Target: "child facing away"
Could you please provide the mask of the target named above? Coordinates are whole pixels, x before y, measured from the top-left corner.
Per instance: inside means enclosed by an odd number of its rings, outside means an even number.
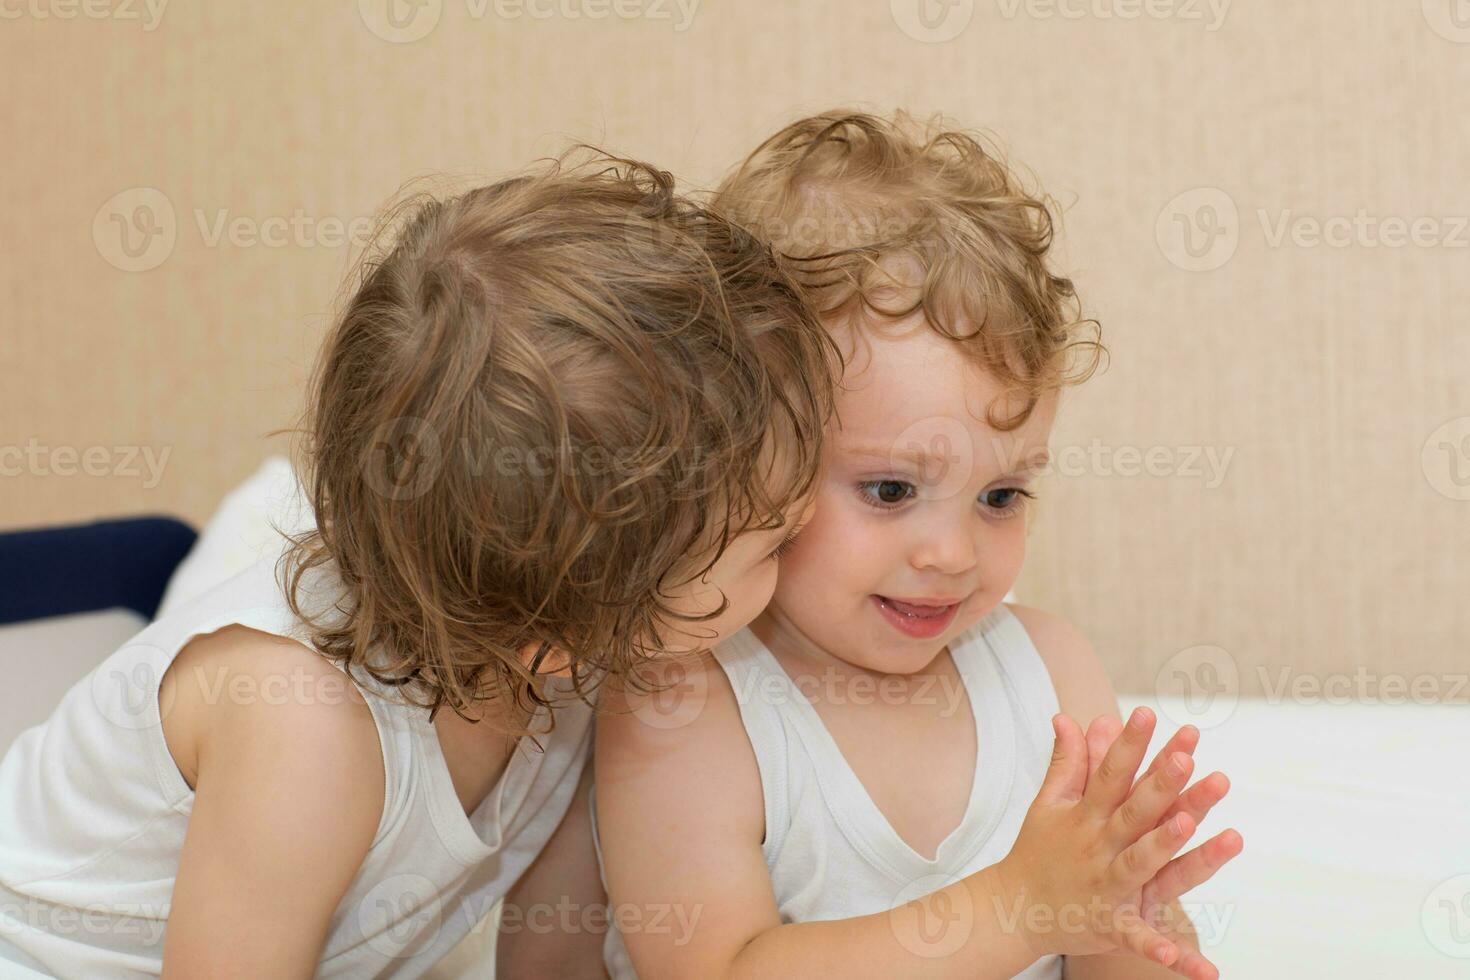
[[[831,113],[795,122],[766,142],[720,187],[715,205],[768,237],[791,261],[844,356],[845,368],[811,521],[783,553],[773,604],[752,624],[685,669],[679,724],[650,724],[639,694],[607,698],[599,721],[595,805],[601,854],[612,910],[674,910],[661,924],[619,913],[605,962],[614,980],[707,977],[1062,978],[1092,980],[1215,976],[1177,900],[1240,851],[1233,830],[1175,857],[1229,784],[1217,773],[1187,788],[1198,731],[1181,729],[1136,783],[1155,722],[1142,708],[1122,727],[1110,681],[1083,635],[1056,616],[1003,601],[1023,565],[1027,522],[1062,387],[1091,373],[1101,350],[1075,315],[1072,283],[1049,272],[1050,213],[972,136],[856,114]],[[1085,735],[1072,719],[1097,719]]]
[[[310,495],[319,526],[286,552],[150,626],[71,690],[47,722],[22,734],[0,762],[0,974],[76,977],[417,977],[429,969],[511,888],[538,888],[537,859],[575,799],[584,807],[595,683],[661,650],[688,650],[745,625],[765,604],[776,580],[773,554],[805,511],[831,397],[835,350],[764,243],[675,193],[667,173],[592,153],[416,208],[387,252],[368,262],[326,342],[309,409]],[[504,976],[555,972],[544,948],[531,966],[508,938]]]

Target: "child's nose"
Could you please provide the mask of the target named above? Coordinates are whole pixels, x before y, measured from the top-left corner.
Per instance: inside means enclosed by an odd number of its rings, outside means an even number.
[[[931,570],[950,575],[959,574],[971,570],[977,562],[978,550],[973,536],[962,529],[954,526],[932,528],[912,554],[912,563],[917,570]]]

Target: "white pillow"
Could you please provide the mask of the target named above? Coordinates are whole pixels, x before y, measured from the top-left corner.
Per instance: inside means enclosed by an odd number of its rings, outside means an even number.
[[[46,720],[68,689],[147,625],[142,616],[132,610],[110,609],[0,625],[0,669],[18,682],[0,685],[0,755],[22,731]]]
[[[313,527],[314,515],[289,460],[281,455],[267,458],[252,476],[226,496],[194,546],[171,577],[157,613],[159,617],[254,565],[263,558],[280,556],[286,544],[283,533],[299,533]]]

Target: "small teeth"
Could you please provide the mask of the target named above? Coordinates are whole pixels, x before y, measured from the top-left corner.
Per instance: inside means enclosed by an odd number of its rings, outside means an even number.
[[[908,618],[915,619],[926,619],[937,618],[945,613],[950,607],[949,605],[929,607],[931,611],[927,613],[920,613],[901,608],[892,600],[884,598],[883,602],[891,609]]]

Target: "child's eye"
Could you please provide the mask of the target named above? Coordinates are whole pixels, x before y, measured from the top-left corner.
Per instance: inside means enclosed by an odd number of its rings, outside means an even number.
[[[916,489],[914,485],[908,482],[899,480],[877,480],[862,483],[858,485],[859,496],[868,504],[879,509],[893,509],[915,495]]]
[[[798,527],[785,537],[767,556],[769,560],[778,560],[788,554],[802,528]]]
[[[1018,509],[1023,505],[1023,501],[1036,499],[1034,494],[1021,488],[998,488],[984,492],[981,499],[987,508],[1000,513],[1008,513]]]

